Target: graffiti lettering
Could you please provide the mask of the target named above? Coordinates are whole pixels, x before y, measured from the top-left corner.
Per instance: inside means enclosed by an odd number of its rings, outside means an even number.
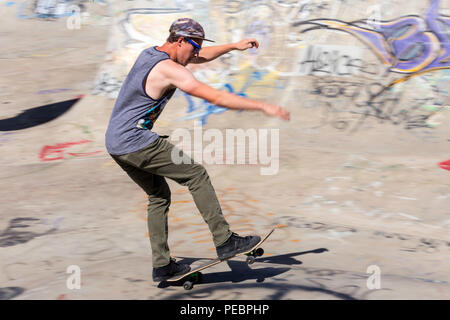
[[[67,148],[75,145],[84,144],[92,142],[91,140],[83,140],[81,141],[73,142],[58,144],[51,146],[45,145],[41,150],[39,157],[42,161],[49,161],[60,160],[65,159],[64,153]],[[87,156],[99,153],[102,151],[93,151],[95,152],[75,153],[69,152],[66,154],[76,157],[83,156]]]

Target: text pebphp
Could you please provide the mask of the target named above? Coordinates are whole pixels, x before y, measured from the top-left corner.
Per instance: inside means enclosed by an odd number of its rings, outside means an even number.
[[[225,314],[236,315],[254,315],[259,314],[259,315],[263,314],[263,315],[269,310],[269,306],[267,305],[225,305]]]

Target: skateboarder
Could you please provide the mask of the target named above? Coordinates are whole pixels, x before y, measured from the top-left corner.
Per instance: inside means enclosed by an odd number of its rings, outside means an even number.
[[[217,90],[197,80],[185,66],[191,63],[201,63],[210,61],[232,50],[245,50],[259,45],[256,39],[245,39],[236,43],[201,48],[203,41],[212,41],[205,38],[204,30],[198,22],[188,18],[182,18],[175,21],[169,29],[169,36],[163,45],[151,47],[142,51],[129,73],[122,86],[113,109],[106,135],[106,149],[119,165],[148,195],[148,227],[152,251],[153,281],[163,281],[175,275],[183,274],[191,270],[188,265],[178,264],[171,258],[168,243],[168,224],[167,217],[171,199],[171,193],[165,178],[171,179],[184,186],[188,187],[196,205],[211,231],[218,258],[226,258],[249,249],[259,242],[260,237],[256,236],[241,237],[231,231],[229,225],[223,215],[209,176],[202,165],[193,162],[189,163],[175,164],[171,156],[174,145],[151,130],[154,123],[177,88],[188,94],[204,99],[215,105],[232,109],[264,111],[267,115],[289,120],[289,113],[282,107],[244,98],[225,91]]]

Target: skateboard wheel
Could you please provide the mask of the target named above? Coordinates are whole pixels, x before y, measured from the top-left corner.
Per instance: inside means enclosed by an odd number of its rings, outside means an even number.
[[[183,285],[184,289],[187,290],[191,290],[193,287],[193,282],[189,281],[186,281]]]
[[[262,248],[258,248],[255,253],[257,257],[258,256],[262,256],[264,253],[264,249]]]
[[[255,259],[255,257],[253,256],[248,256],[246,260],[247,264],[251,265],[252,264],[254,263]]]

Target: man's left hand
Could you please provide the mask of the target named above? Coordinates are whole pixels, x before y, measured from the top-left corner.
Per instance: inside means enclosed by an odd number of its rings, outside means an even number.
[[[237,50],[241,50],[241,51],[249,49],[254,47],[257,48],[259,47],[259,44],[257,40],[253,38],[248,38],[250,39],[245,39],[240,41],[236,43],[235,44]]]

